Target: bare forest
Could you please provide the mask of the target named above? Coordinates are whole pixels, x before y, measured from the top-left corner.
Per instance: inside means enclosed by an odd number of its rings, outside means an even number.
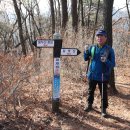
[[[126,0],[126,5],[122,8],[117,9],[113,8],[114,0],[47,0],[41,4],[47,4],[48,11],[41,9],[40,0],[0,0],[0,130],[130,130],[130,11],[130,1]],[[83,56],[84,46],[87,44],[93,44],[96,42],[95,37],[95,33],[98,28],[103,28],[107,31],[108,39],[108,44],[114,48],[116,59],[116,67],[112,70],[108,93],[109,95],[109,106],[108,110],[109,118],[101,118],[100,101],[100,96],[98,88],[95,93],[94,107],[94,111],[88,113],[84,112],[84,107],[86,102],[88,83],[85,77],[88,64],[89,63],[84,61]],[[60,113],[52,113],[52,99],[53,69],[53,48],[38,48],[33,45],[33,42],[37,39],[49,39],[53,40],[53,33],[57,33],[61,34],[62,42],[62,48],[77,48],[81,53],[77,56],[60,56],[61,63],[60,64]]]

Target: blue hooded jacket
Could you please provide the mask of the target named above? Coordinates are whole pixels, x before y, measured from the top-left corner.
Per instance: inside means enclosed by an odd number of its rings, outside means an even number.
[[[103,81],[101,80],[105,81],[109,81],[110,76],[112,68],[115,67],[115,57],[114,50],[108,45],[106,44],[102,47],[97,46],[99,45],[94,45],[95,49],[94,50],[94,54],[93,58],[90,59],[90,64],[89,67],[87,75],[88,79],[90,80]],[[90,57],[93,57],[91,56],[92,54],[91,52],[92,46],[86,51],[84,51],[84,59],[85,61],[89,60]],[[106,62],[102,63],[104,62],[101,62],[101,57],[102,55],[106,55],[107,53],[107,58]],[[102,73],[103,75],[103,80],[102,77]]]

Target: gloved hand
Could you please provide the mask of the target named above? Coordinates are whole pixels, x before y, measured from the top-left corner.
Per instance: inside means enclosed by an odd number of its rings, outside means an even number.
[[[88,50],[90,45],[88,44],[86,44],[84,48],[84,51],[87,51]]]
[[[105,55],[101,55],[101,62],[105,63],[107,61],[107,57]]]

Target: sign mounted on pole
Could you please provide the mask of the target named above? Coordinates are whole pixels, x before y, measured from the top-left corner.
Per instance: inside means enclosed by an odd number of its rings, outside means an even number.
[[[55,33],[53,37],[54,41],[53,57],[54,59],[53,65],[54,63],[53,72],[53,79],[52,94],[53,94],[52,97],[52,110],[53,112],[57,112],[59,111],[60,97],[60,57],[62,45],[62,41],[61,37],[59,33]]]
[[[39,48],[50,48],[54,47],[54,40],[40,39],[36,39],[38,40],[34,41],[33,45]]]
[[[62,42],[61,35],[58,33],[54,33],[52,41],[51,39],[47,39],[37,38],[37,40],[36,40],[32,43],[35,47],[40,48],[53,48],[53,66],[54,64],[53,69],[53,78],[52,95],[52,111],[54,112],[58,112],[59,110],[60,94],[60,56],[76,56],[80,54],[81,52],[76,48],[62,48]]]
[[[81,52],[76,48],[62,48],[61,51],[61,56],[76,56],[80,54]]]
[[[54,58],[54,75],[60,75],[60,58]]]
[[[54,58],[54,73],[53,86],[53,97],[51,97],[55,100],[59,99],[60,97],[60,90],[59,92],[60,88],[60,58]]]

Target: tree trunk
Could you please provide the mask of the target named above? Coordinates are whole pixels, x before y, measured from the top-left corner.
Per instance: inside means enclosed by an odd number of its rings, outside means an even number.
[[[89,4],[89,8],[87,21],[87,26],[89,29],[90,21],[90,16],[91,12],[90,14],[92,4],[92,0],[90,0]]]
[[[57,11],[58,9],[58,13],[56,14],[58,14],[57,18],[58,22],[58,27],[61,28],[61,12],[60,8],[61,10],[61,5],[59,0],[57,0],[58,4],[57,3],[58,6]]]
[[[113,43],[112,36],[112,17],[113,3],[114,0],[104,0],[104,28],[107,32],[107,41],[110,46],[112,46],[112,41]],[[115,81],[114,68],[111,73],[110,82],[109,83],[111,87],[111,90],[110,91],[114,93],[118,91],[117,90],[115,86]]]
[[[16,0],[13,0],[14,7],[16,15],[17,15],[18,25],[19,28],[18,29],[19,31],[20,43],[22,47],[22,51],[23,55],[27,56],[26,55],[26,48],[24,43],[23,30],[22,25],[21,16],[20,9],[18,7]]]
[[[77,0],[71,0],[71,5],[72,3],[71,7],[72,19],[72,26],[75,32],[79,31],[78,30],[78,20],[77,7]]]
[[[98,2],[96,14],[94,25],[94,30],[93,35],[92,44],[94,44],[95,32],[96,24],[97,26],[98,15],[100,3],[100,0],[98,0]]]
[[[67,0],[61,0],[62,10],[62,28],[65,29],[67,24],[68,19],[68,15],[67,4]]]
[[[79,0],[79,2],[81,13],[81,26],[83,27],[85,25],[84,20],[84,11],[83,4],[83,0]]]
[[[40,11],[39,5],[37,0],[35,0],[36,4],[36,8],[38,17],[38,30],[40,31],[38,31],[40,35],[41,36],[43,32],[42,28],[42,24],[41,19],[42,19]]]
[[[52,26],[52,34],[56,33],[55,32],[55,18],[54,5],[53,0],[50,0],[50,4],[51,14]]]
[[[129,22],[128,20],[129,23],[128,24],[129,26],[128,31],[130,31],[130,12],[129,7],[128,0],[126,0],[126,4],[128,16]],[[129,39],[129,36],[128,37]]]

